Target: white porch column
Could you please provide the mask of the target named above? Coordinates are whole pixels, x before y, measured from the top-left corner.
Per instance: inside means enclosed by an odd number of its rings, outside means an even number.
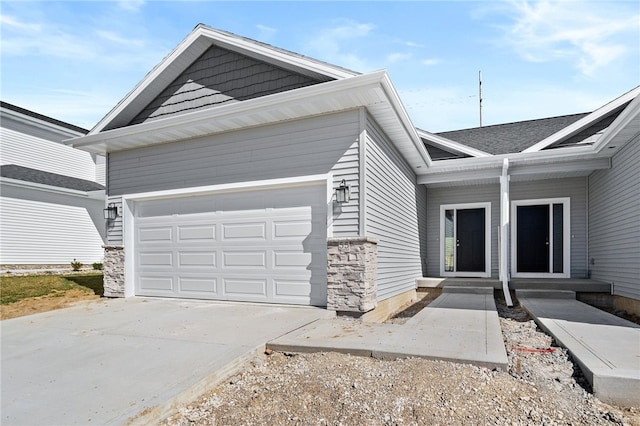
[[[509,176],[508,172],[509,162],[505,157],[503,164],[502,174],[500,178],[500,223],[499,278],[501,280],[504,295],[507,306],[514,306],[509,291],[509,279],[508,266],[510,214]]]

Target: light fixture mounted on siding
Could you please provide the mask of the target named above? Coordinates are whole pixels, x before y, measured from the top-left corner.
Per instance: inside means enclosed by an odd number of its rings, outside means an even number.
[[[340,185],[335,191],[336,202],[339,204],[343,204],[348,203],[350,199],[350,195],[349,186],[347,186],[345,180],[343,179],[340,184]]]
[[[115,220],[118,214],[118,212],[116,204],[112,203],[110,203],[107,208],[103,209],[104,215],[104,219],[109,220]]]

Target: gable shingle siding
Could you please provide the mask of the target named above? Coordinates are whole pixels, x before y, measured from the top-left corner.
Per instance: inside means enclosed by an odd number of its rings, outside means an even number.
[[[242,101],[320,83],[321,81],[296,73],[269,64],[213,45],[192,64],[130,122],[131,125],[205,108],[221,104]]]

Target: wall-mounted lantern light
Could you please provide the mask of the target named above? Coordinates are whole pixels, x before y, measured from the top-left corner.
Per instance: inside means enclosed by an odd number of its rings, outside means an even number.
[[[117,210],[117,206],[113,203],[110,203],[107,208],[103,209],[104,217],[104,219],[109,220],[115,220],[118,214]]]
[[[347,186],[345,181],[343,178],[340,185],[335,191],[336,202],[340,204],[348,203],[350,199],[350,197],[349,186]]]

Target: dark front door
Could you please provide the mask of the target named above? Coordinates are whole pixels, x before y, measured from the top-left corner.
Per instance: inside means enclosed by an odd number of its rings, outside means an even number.
[[[460,272],[485,272],[485,208],[477,208],[475,209],[463,209],[457,210],[457,223],[456,258],[456,270]]]
[[[517,206],[517,271],[525,273],[549,273],[549,205]]]

